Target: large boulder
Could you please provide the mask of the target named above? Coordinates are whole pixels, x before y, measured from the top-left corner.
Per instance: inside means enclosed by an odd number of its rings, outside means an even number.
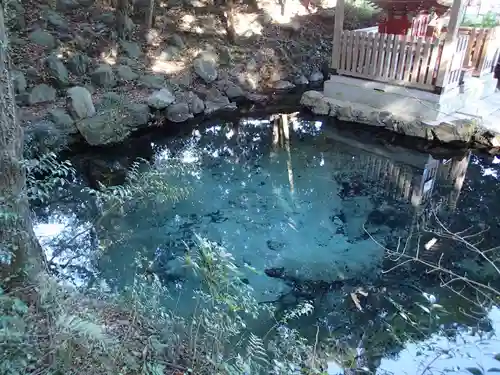
[[[241,87],[229,80],[225,79],[225,80],[218,81],[217,84],[218,88],[224,92],[229,99],[233,99],[240,98],[245,96],[245,92],[244,91]]]
[[[178,47],[174,46],[167,46],[160,54],[158,57],[159,60],[164,61],[169,61],[174,60],[178,57],[180,53],[180,49]]]
[[[43,47],[48,50],[51,50],[55,48],[57,43],[55,37],[46,31],[38,29],[33,31],[33,32],[29,34],[28,39],[32,42]]]
[[[78,130],[76,129],[75,122],[71,116],[63,109],[59,108],[53,108],[48,112],[48,116],[49,120],[53,122],[57,128],[61,130],[64,133],[71,135],[77,134]]]
[[[149,107],[145,104],[141,104],[131,103],[123,99],[119,100],[114,100],[113,98],[109,98],[99,105],[99,111],[96,115],[81,120],[76,123],[77,128],[88,144],[95,146],[98,145],[104,145],[122,142],[134,131],[142,127],[147,126],[149,118]]]
[[[51,102],[55,101],[56,95],[56,90],[52,87],[46,84],[41,84],[32,88],[32,89],[28,96],[28,104],[32,105],[42,103]]]
[[[430,128],[436,140],[444,143],[455,142],[470,143],[474,136],[477,131],[477,125],[473,121],[469,120],[454,120],[456,121],[443,122],[438,125]]]
[[[190,112],[189,105],[186,103],[177,103],[170,105],[167,109],[167,111],[166,116],[169,121],[176,122],[176,123],[183,122],[191,118],[193,118],[193,114]]]
[[[301,98],[300,103],[301,105],[306,107],[311,110],[314,114],[323,115],[330,115],[330,106],[328,102],[323,99],[325,99],[323,94],[317,91],[312,91],[312,90],[304,93]]]
[[[90,58],[86,55],[84,54],[78,53],[71,56],[68,60],[68,69],[74,74],[78,76],[81,76],[86,74],[87,73],[90,62]]]
[[[52,54],[45,61],[47,72],[54,82],[58,87],[64,87],[68,86],[69,82],[69,75],[67,70],[64,64],[56,55]]]
[[[14,90],[16,94],[22,94],[26,92],[27,84],[27,82],[24,73],[20,71],[15,71],[15,70],[11,72],[11,77],[13,82]]]
[[[101,64],[91,73],[91,80],[96,86],[108,88],[116,86],[116,79],[112,69],[109,64]]]
[[[28,157],[32,157],[50,152],[57,152],[65,148],[69,143],[70,139],[67,133],[56,126],[52,121],[44,119],[39,120],[28,123],[24,127],[24,131],[26,150]]]
[[[136,43],[122,40],[120,43],[120,46],[126,55],[130,58],[134,59],[139,58],[142,54],[142,52],[140,46]]]
[[[210,56],[202,55],[194,60],[193,64],[193,68],[196,74],[207,83],[213,82],[218,78],[217,64],[215,60]]]
[[[160,110],[167,108],[171,104],[175,101],[175,97],[171,91],[167,88],[163,88],[155,92],[148,98],[147,102],[149,106],[155,109]]]
[[[136,80],[139,76],[138,74],[134,72],[130,66],[126,65],[119,65],[116,69],[116,73],[119,79],[123,81],[131,81]]]
[[[140,84],[145,87],[149,88],[160,89],[164,87],[166,83],[164,77],[157,75],[144,75],[139,78],[139,80]]]
[[[80,120],[85,118],[94,116],[96,112],[92,99],[90,92],[86,88],[77,86],[71,88],[67,90],[67,107],[68,111],[75,120]]]
[[[324,80],[324,76],[322,72],[318,71],[315,71],[310,75],[309,80],[311,82],[317,82],[322,81]]]
[[[222,92],[215,87],[208,89],[200,88],[198,93],[204,100],[205,107],[204,112],[206,114],[211,114],[219,110],[232,110],[236,109],[236,104],[231,102]]]
[[[48,25],[49,25],[56,29],[61,31],[65,31],[69,28],[67,20],[60,14],[50,9],[46,9],[43,13],[43,18],[47,21]]]
[[[178,95],[177,99],[176,100],[177,103],[183,103],[187,104],[190,113],[194,115],[199,114],[203,112],[205,108],[205,103],[194,93],[190,91],[188,92],[184,92]]]

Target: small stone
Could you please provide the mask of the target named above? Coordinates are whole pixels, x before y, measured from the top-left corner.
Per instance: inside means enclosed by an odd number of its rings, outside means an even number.
[[[67,90],[67,103],[68,111],[74,119],[78,120],[94,116],[96,112],[95,108],[93,104],[91,94],[86,88],[77,86],[71,88]]]
[[[322,72],[316,71],[310,75],[309,80],[311,82],[317,82],[322,81],[324,80],[324,76]]]
[[[58,87],[64,87],[69,85],[69,77],[68,72],[64,64],[57,56],[52,54],[47,58],[45,62],[47,71],[50,76]]]
[[[12,71],[11,74],[12,79],[15,93],[17,94],[21,94],[25,92],[26,92],[27,84],[26,79],[23,72],[19,71]]]
[[[177,34],[173,34],[169,39],[169,40],[172,44],[180,49],[184,49],[185,48],[185,44],[181,36]]]
[[[149,106],[155,109],[160,110],[167,108],[167,107],[175,101],[175,97],[174,96],[169,89],[165,88],[163,88],[160,90],[155,92],[148,98],[147,102]]]
[[[215,60],[204,57],[199,57],[193,61],[193,66],[195,73],[207,83],[213,82],[217,79],[218,75],[217,66]]]
[[[273,84],[273,88],[277,90],[288,90],[294,88],[295,86],[294,84],[288,81],[284,80],[279,80]]]
[[[129,66],[125,65],[120,65],[116,70],[118,76],[121,80],[126,81],[131,81],[135,80],[140,76],[132,70]]]
[[[87,55],[78,53],[70,57],[68,61],[68,67],[71,72],[76,75],[81,76],[86,74],[90,63],[90,59]]]
[[[176,94],[176,103],[186,103],[188,106],[191,113],[195,115],[203,112],[205,108],[205,106],[204,101],[197,96],[194,92],[190,91],[188,92],[184,92]]]
[[[232,82],[228,81],[228,82],[224,91],[228,98],[231,99],[242,97],[244,97],[245,94],[242,88]]]
[[[100,64],[94,71],[91,75],[91,79],[94,84],[101,87],[112,87],[116,85],[116,80],[114,74],[110,65],[106,64]]]
[[[219,49],[219,60],[222,65],[231,65],[231,64],[233,60],[232,56],[231,51],[227,46],[221,46]]]
[[[44,19],[46,20],[48,24],[58,30],[62,30],[63,31],[68,30],[68,22],[63,16],[56,12],[52,10],[48,9],[46,9],[43,15]]]
[[[309,80],[303,75],[299,75],[295,77],[294,82],[295,85],[307,85],[309,84]]]
[[[185,103],[188,105],[189,109],[190,112],[195,115],[203,112],[205,108],[205,105],[203,101],[194,93],[190,91],[191,92],[186,92],[182,93],[177,97],[176,102],[181,103]]]
[[[176,103],[169,106],[168,105],[166,116],[169,121],[176,122],[176,123],[183,122],[191,118],[193,118],[193,114],[190,112],[189,107],[187,103]]]
[[[150,109],[147,104],[139,103],[129,103],[128,106],[129,118],[131,123],[130,128],[138,128],[147,125],[150,117]]]
[[[144,75],[139,78],[139,80],[143,86],[150,88],[160,89],[164,87],[166,83],[164,78],[160,76],[152,75]]]
[[[166,49],[161,52],[159,57],[158,58],[159,60],[164,61],[171,61],[176,59],[180,52],[179,48],[175,46],[167,46]]]
[[[64,11],[76,9],[81,5],[75,0],[56,0],[56,9],[60,11]]]
[[[108,26],[111,26],[115,24],[115,17],[114,13],[110,12],[106,12],[101,14],[95,19],[98,21],[102,22]]]
[[[134,59],[139,58],[142,54],[141,48],[140,47],[137,43],[133,42],[123,41],[123,39],[120,43],[120,45],[123,50],[128,57]]]
[[[28,39],[32,42],[39,45],[44,47],[49,50],[54,49],[56,46],[56,40],[54,36],[53,36],[49,33],[45,31],[38,29],[29,34]]]
[[[212,114],[217,111],[222,110],[236,110],[237,108],[237,104],[233,102],[223,103],[224,102],[205,101],[205,108],[204,113],[208,115],[208,114]]]
[[[46,84],[41,84],[34,87],[31,91],[29,95],[28,102],[31,105],[40,103],[51,102],[55,101],[56,95],[56,90],[52,87]]]
[[[80,121],[76,122],[76,126],[81,134],[89,145],[95,146],[99,145],[103,145],[121,142],[129,136],[130,130],[123,122],[122,115],[118,109],[109,109],[96,114],[95,116],[86,118]]]

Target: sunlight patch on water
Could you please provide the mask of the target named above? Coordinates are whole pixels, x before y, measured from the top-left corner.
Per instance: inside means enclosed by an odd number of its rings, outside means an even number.
[[[489,311],[488,316],[493,326],[492,333],[481,337],[477,334],[473,334],[471,329],[461,329],[456,340],[449,339],[442,335],[435,334],[423,342],[409,344],[399,354],[397,359],[383,359],[378,373],[383,374],[406,375],[439,374],[447,373],[460,374],[472,374],[467,368],[492,369],[500,367],[500,362],[494,359],[495,354],[500,353],[500,341],[495,334],[500,332],[500,309],[494,307]]]

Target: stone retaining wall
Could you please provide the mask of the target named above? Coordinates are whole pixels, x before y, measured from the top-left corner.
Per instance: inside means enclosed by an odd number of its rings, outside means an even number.
[[[429,125],[414,117],[403,117],[365,105],[343,101],[327,97],[318,91],[307,91],[302,96],[300,104],[315,114],[334,117],[340,120],[358,123],[382,128],[399,134],[447,144],[453,144],[475,148],[486,149],[492,153],[500,153],[500,134],[491,131],[483,127],[477,122],[462,119],[449,122],[443,122],[438,125]]]

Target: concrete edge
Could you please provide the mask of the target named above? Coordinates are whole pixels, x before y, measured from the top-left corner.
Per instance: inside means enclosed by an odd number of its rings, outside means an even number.
[[[471,148],[487,149],[491,153],[500,153],[500,133],[495,133],[481,125],[481,121],[477,121],[466,119],[447,121],[432,125],[424,122],[418,118],[398,116],[386,111],[369,106],[335,99],[324,96],[322,92],[310,90],[305,92],[301,97],[300,104],[315,114],[333,117],[343,121],[353,122],[385,129],[401,135],[419,138],[431,142],[437,142],[445,144],[457,144]]]

